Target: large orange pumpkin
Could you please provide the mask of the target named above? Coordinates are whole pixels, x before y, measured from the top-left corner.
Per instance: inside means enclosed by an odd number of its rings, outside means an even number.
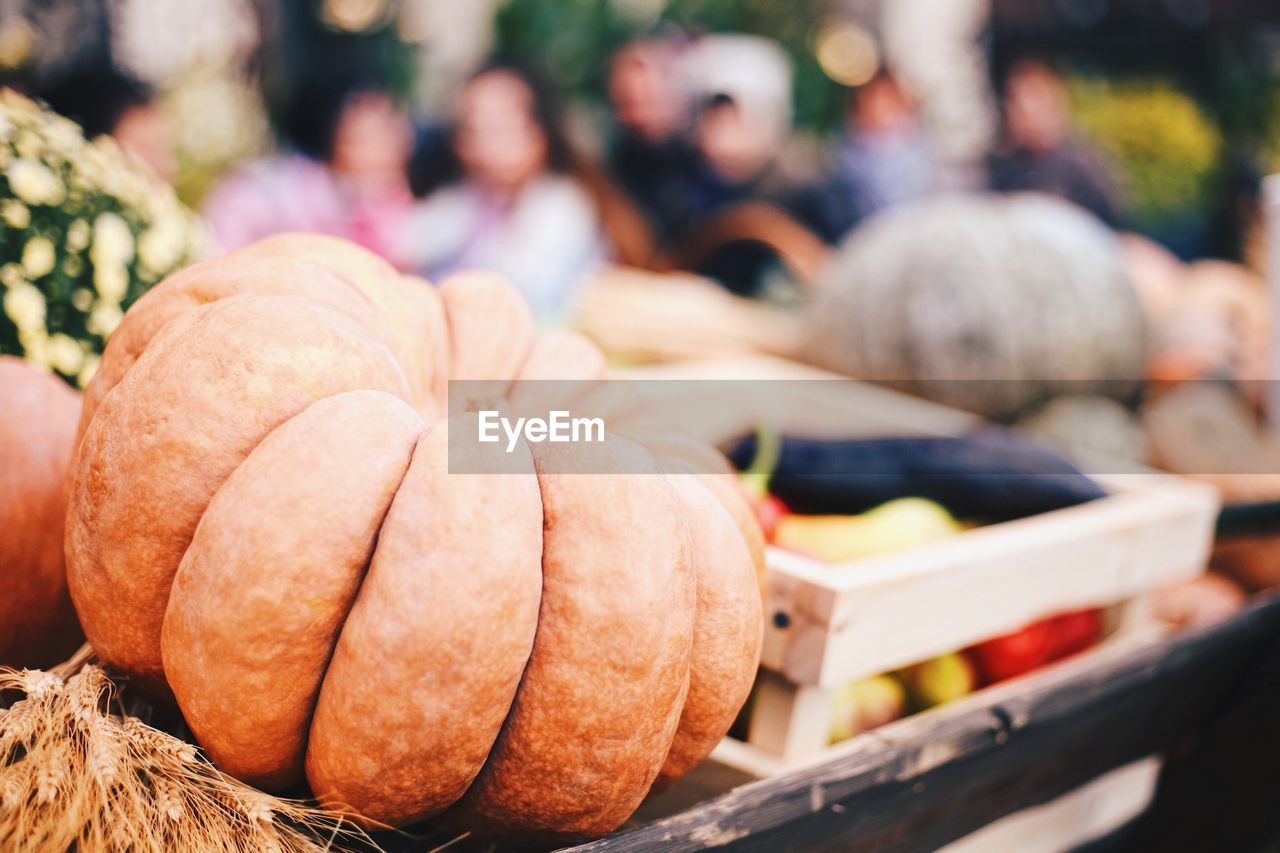
[[[528,309],[508,284],[487,275],[461,276],[437,289],[397,275],[377,258],[339,240],[293,234],[190,268],[153,290],[127,313],[87,394],[67,528],[69,585],[88,638],[104,661],[160,694],[170,690],[200,743],[223,770],[267,789],[287,789],[305,780],[323,801],[351,809],[368,821],[401,825],[438,815],[442,824],[492,835],[551,841],[604,834],[626,820],[655,781],[675,779],[702,759],[726,730],[751,687],[762,635],[756,536],[740,497],[714,476],[673,476],[680,454],[657,457],[623,437],[604,445],[522,445],[490,474],[449,474],[467,450],[447,447],[446,379],[594,378],[605,362],[585,340],[563,334],[535,340]],[[638,474],[590,474],[607,463]]]
[[[68,596],[63,558],[63,527],[66,508],[65,479],[80,410],[80,396],[62,381],[13,356],[0,356],[0,590],[0,664],[18,667],[47,666],[64,660],[83,640]]]

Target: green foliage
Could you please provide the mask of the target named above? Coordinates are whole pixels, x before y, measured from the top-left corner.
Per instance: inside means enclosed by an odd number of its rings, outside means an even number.
[[[1077,119],[1084,135],[1096,143],[1116,161],[1126,182],[1127,200],[1135,216],[1150,223],[1208,204],[1219,174],[1223,140],[1221,134],[1190,97],[1166,81],[1153,79],[1116,82],[1080,79],[1071,84]]]
[[[1271,94],[1271,102],[1267,111],[1268,125],[1263,142],[1263,154],[1264,166],[1272,173],[1280,173],[1280,87],[1275,87]]]
[[[737,32],[773,37],[787,51],[793,63],[795,116],[799,127],[817,131],[831,130],[840,120],[844,89],[824,75],[812,51],[815,32],[831,6],[829,0],[672,0],[666,3],[649,0],[562,0],[553,4],[542,0],[511,0],[500,9],[495,22],[497,48],[542,63],[546,72],[571,95],[598,101],[604,97],[603,87],[610,57],[625,42],[643,32],[666,25],[679,26],[693,32]]]

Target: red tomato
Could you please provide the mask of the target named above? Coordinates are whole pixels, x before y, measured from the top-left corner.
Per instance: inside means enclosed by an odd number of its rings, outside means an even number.
[[[785,504],[778,498],[770,494],[766,494],[756,500],[753,507],[759,524],[767,542],[771,543],[775,540],[777,528],[780,521],[789,511]]]
[[[1049,620],[1041,620],[1013,633],[991,639],[970,648],[969,652],[985,685],[1017,676],[1033,670],[1047,662],[1054,647],[1054,630]]]
[[[1094,608],[1061,614],[1050,619],[1053,629],[1053,640],[1049,660],[1058,660],[1082,651],[1096,644],[1102,636],[1102,610]]]

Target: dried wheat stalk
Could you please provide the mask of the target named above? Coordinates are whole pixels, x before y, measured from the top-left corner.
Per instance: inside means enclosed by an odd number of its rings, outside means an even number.
[[[101,669],[86,662],[90,656],[86,651],[52,671],[0,669],[0,694],[20,697],[0,711],[0,849],[17,853],[40,850],[313,851],[354,843],[368,847],[368,838],[341,817],[302,802],[269,796],[221,774],[190,744],[146,724],[134,716],[112,714],[114,687]]]

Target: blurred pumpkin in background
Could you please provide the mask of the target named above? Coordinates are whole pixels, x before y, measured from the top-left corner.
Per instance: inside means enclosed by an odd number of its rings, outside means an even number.
[[[825,270],[807,316],[806,358],[817,365],[856,377],[883,382],[920,396],[996,418],[1013,418],[1063,393],[1095,393],[1123,399],[1140,388],[1147,359],[1147,325],[1142,305],[1127,275],[1118,239],[1101,221],[1070,203],[1043,194],[945,197],[896,208],[872,218],[845,241]]]

